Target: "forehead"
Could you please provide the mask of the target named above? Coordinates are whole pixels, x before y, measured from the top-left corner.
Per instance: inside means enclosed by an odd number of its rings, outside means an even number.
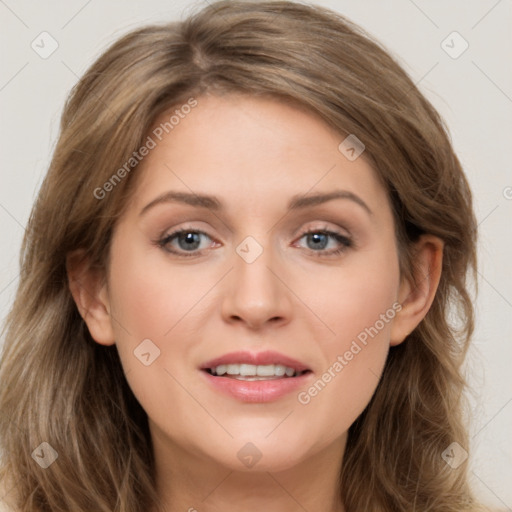
[[[260,205],[277,201],[284,203],[293,195],[323,192],[341,188],[366,197],[370,202],[379,203],[386,199],[385,191],[375,171],[363,155],[352,162],[338,148],[345,137],[329,126],[319,117],[304,109],[283,102],[277,99],[259,98],[243,95],[223,96],[199,96],[195,108],[180,110],[179,105],[159,116],[149,134],[155,145],[137,168],[138,181],[135,201],[139,205],[147,199],[168,189],[219,195],[228,202],[252,203]]]

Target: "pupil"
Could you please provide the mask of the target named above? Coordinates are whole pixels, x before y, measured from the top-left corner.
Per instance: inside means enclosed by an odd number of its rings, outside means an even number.
[[[311,240],[312,239],[313,239],[315,243],[315,247],[317,247],[322,246],[319,248],[324,249],[327,243],[327,237],[325,234],[316,233],[309,235]],[[320,237],[323,237],[321,241]],[[320,244],[316,243],[320,241]]]
[[[179,243],[181,248],[186,250],[190,250],[197,249],[200,243],[199,237],[199,233],[188,232],[179,236]],[[308,235],[309,240],[313,242],[314,247],[324,249],[327,244],[327,238],[326,234],[318,233],[315,233]],[[182,242],[185,242],[185,247],[182,246]]]
[[[183,234],[179,237],[180,248],[187,250],[194,249],[196,249],[200,243],[199,238],[199,234],[197,233],[189,233],[191,232]],[[181,246],[181,241],[184,241],[189,245],[185,245],[185,247]]]

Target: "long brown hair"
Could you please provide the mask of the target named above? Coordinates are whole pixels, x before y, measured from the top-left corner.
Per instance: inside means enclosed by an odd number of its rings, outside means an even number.
[[[438,236],[445,242],[441,280],[431,310],[403,344],[391,348],[383,375],[370,404],[350,428],[340,481],[340,496],[347,511],[481,511],[467,484],[467,462],[453,469],[441,455],[454,441],[468,451],[468,438],[463,418],[465,381],[461,369],[474,325],[468,277],[476,270],[476,226],[470,190],[442,119],[391,55],[365,32],[339,14],[317,6],[284,1],[218,1],[182,21],[145,27],[128,33],[104,52],[75,86],[64,108],[57,147],[29,221],[22,248],[19,288],[6,324],[4,349],[0,365],[0,449],[2,453],[0,476],[14,484],[19,511],[134,512],[151,509],[157,502],[151,442],[146,415],[127,384],[115,346],[106,347],[93,342],[69,291],[65,262],[68,252],[84,247],[92,265],[105,270],[112,231],[128,200],[136,164],[112,182],[114,175],[144,143],[155,119],[167,109],[199,100],[203,93],[259,95],[292,102],[318,114],[343,137],[353,133],[365,144],[365,152],[387,189],[393,210],[402,274],[414,276],[413,243],[422,232]],[[45,441],[58,453],[58,460],[43,471],[31,455]]]

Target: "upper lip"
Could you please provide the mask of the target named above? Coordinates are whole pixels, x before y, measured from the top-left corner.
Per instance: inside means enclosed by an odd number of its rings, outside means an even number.
[[[303,363],[295,359],[274,351],[265,351],[256,353],[245,351],[238,351],[229,353],[208,361],[201,365],[201,369],[204,370],[214,368],[220,365],[231,364],[271,365],[269,364],[281,365],[295,369],[298,372],[309,370],[309,367]]]

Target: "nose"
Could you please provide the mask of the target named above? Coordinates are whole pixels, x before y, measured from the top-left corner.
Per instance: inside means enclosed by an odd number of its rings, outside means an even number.
[[[291,291],[286,285],[286,276],[278,259],[272,254],[272,250],[265,247],[259,257],[254,261],[246,260],[238,254],[234,254],[234,268],[229,274],[223,293],[222,308],[222,315],[224,320],[229,323],[241,323],[254,330],[264,328],[268,325],[279,326],[284,325],[290,321],[292,313]]]

